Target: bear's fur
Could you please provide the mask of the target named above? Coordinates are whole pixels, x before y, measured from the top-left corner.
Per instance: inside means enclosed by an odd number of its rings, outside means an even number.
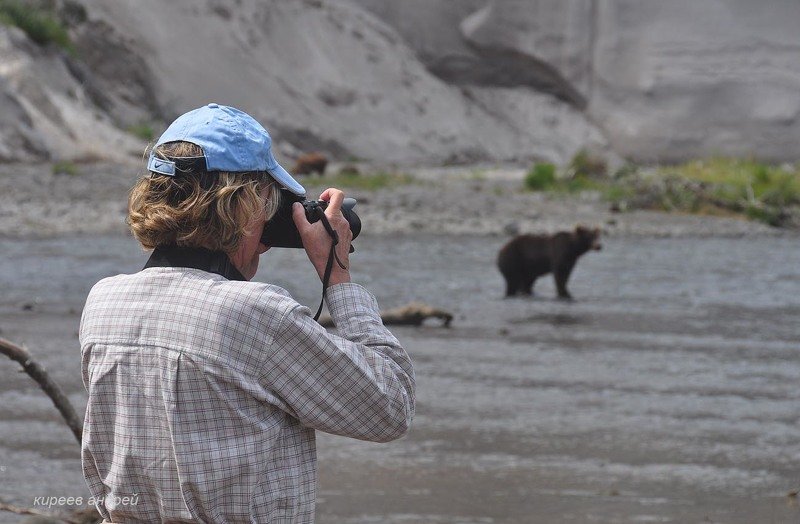
[[[572,298],[566,286],[570,275],[578,258],[589,250],[600,250],[599,236],[600,232],[598,228],[592,229],[577,225],[574,231],[559,232],[552,235],[537,235],[529,234],[516,236],[500,249],[497,260],[498,267],[506,281],[506,297],[519,294],[532,295],[534,284],[537,278],[548,273],[553,273],[559,298],[567,299]]]
[[[297,159],[292,174],[306,174],[317,173],[323,176],[328,163],[327,157],[324,154],[317,152],[300,155]]]

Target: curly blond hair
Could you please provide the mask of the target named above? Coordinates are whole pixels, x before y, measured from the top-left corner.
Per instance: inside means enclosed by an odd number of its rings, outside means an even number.
[[[253,218],[264,212],[268,221],[275,213],[279,205],[279,193],[276,189],[271,176],[265,172],[194,172],[173,177],[148,172],[140,178],[129,194],[127,222],[134,236],[145,249],[153,249],[158,246],[175,245],[187,247],[197,247],[229,253],[235,252],[244,236],[249,233],[248,226]],[[157,147],[153,151],[158,158],[169,159],[202,157],[203,151],[199,146],[186,142],[170,142]],[[259,192],[266,188],[268,192],[265,202]]]

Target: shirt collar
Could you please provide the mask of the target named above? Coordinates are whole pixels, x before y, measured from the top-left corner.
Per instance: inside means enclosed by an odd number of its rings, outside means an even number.
[[[154,249],[143,269],[154,267],[184,267],[197,269],[220,275],[229,280],[247,281],[247,280],[236,268],[225,253],[218,251],[212,251],[204,248],[186,247],[171,245],[169,246],[159,246]]]

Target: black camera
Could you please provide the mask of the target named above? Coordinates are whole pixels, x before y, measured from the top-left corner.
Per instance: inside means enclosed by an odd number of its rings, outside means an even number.
[[[311,223],[319,221],[328,205],[326,201],[306,200],[303,196],[298,196],[286,190],[281,189],[281,201],[277,212],[266,224],[261,236],[261,243],[273,247],[303,248],[302,241],[293,219],[292,206],[295,202],[300,202],[304,207],[307,220]],[[341,212],[349,224],[354,239],[358,236],[361,230],[361,223],[360,219],[353,209],[356,204],[356,200],[352,198],[345,198],[341,207]]]

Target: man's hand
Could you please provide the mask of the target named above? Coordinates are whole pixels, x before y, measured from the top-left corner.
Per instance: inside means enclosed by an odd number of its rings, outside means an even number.
[[[340,190],[333,188],[328,188],[320,195],[319,199],[328,202],[325,214],[333,229],[337,232],[339,240],[336,251],[338,258],[347,269],[342,269],[334,259],[329,284],[334,285],[339,283],[350,282],[349,265],[349,253],[352,236],[349,224],[341,212],[341,206],[344,199],[344,193]],[[299,203],[293,203],[293,219],[296,225],[309,259],[317,271],[321,280],[323,279],[333,239],[329,235],[321,221],[310,224],[306,218],[303,206]]]

